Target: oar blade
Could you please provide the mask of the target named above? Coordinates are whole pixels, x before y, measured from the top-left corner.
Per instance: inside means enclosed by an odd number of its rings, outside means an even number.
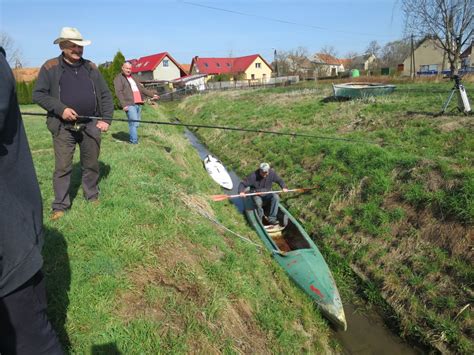
[[[226,200],[230,197],[227,195],[223,194],[221,195],[212,195],[211,198],[213,201],[221,201]]]

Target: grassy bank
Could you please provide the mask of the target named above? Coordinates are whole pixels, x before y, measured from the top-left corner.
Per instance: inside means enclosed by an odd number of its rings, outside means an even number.
[[[432,114],[440,111],[452,87],[450,82],[413,84],[399,83],[395,93],[390,96],[373,99],[342,102],[331,100],[331,88],[328,84],[305,83],[295,87],[214,93],[190,97],[180,103],[167,104],[168,113],[190,123],[211,124],[288,132],[302,132],[321,136],[353,139],[357,142],[279,136],[201,129],[196,132],[209,147],[230,167],[243,176],[250,172],[262,161],[269,161],[292,187],[319,186],[317,192],[307,195],[285,197],[283,202],[303,222],[314,238],[326,251],[346,300],[350,298],[355,284],[344,276],[347,264],[368,281],[364,291],[368,300],[386,299],[397,318],[396,323],[402,336],[413,338],[441,351],[467,354],[473,352],[472,317],[473,252],[472,245],[474,216],[473,117],[449,114],[437,117]],[[467,83],[468,94],[474,92],[474,85]]]
[[[62,342],[70,353],[121,353],[125,354],[194,353],[264,353],[326,352],[338,345],[330,344],[328,326],[306,296],[292,284],[268,254],[252,245],[225,233],[197,212],[204,211],[235,231],[259,243],[258,239],[246,224],[243,217],[231,205],[210,202],[209,195],[221,192],[206,173],[197,154],[183,137],[181,128],[144,125],[140,128],[141,143],[137,146],[126,144],[128,128],[125,123],[115,123],[103,138],[101,156],[101,200],[98,206],[88,204],[83,199],[80,184],[80,168],[76,154],[73,175],[73,208],[58,222],[48,221],[52,192],[51,181],[54,163],[51,139],[43,118],[23,116],[44,201],[45,233],[45,264],[49,301],[49,312]],[[144,114],[148,119],[164,119],[161,111],[146,107]],[[40,111],[36,106],[23,106],[22,111]]]

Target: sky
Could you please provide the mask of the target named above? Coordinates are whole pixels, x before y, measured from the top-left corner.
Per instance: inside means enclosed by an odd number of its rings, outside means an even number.
[[[400,0],[226,0],[92,0],[71,1],[63,0],[0,0],[0,31],[6,33],[21,52],[23,67],[39,67],[48,59],[60,54],[59,46],[52,44],[64,26],[77,28],[85,39],[91,40],[92,44],[84,48],[84,58],[99,64],[111,60],[120,49],[127,60],[167,51],[178,63],[189,64],[194,56],[207,57],[224,57],[260,54],[270,63],[273,59],[274,51],[291,51],[303,46],[311,55],[328,46],[335,48],[338,57],[343,58],[350,52],[363,53],[371,41],[377,41],[381,46],[403,37],[403,15],[400,9]]]

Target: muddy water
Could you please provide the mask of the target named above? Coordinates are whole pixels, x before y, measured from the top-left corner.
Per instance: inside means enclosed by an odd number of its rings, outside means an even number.
[[[348,355],[393,355],[397,354],[404,355],[409,355],[422,354],[423,352],[413,348],[392,332],[385,325],[381,317],[373,311],[362,310],[358,309],[352,304],[345,304],[344,309],[348,327],[347,331],[335,331],[334,336],[343,348],[342,353]],[[190,131],[186,130],[185,135],[197,151],[202,161],[210,152]],[[227,194],[237,194],[237,190],[240,179],[233,171],[229,171],[233,182],[233,189]],[[241,199],[231,199],[237,209],[243,213],[244,207]]]

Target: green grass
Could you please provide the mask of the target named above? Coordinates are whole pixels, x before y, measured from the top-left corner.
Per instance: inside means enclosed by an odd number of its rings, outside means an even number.
[[[262,161],[270,162],[291,187],[319,186],[313,194],[284,197],[283,202],[301,221],[322,249],[331,266],[344,298],[349,297],[354,286],[351,274],[342,264],[359,266],[367,278],[366,298],[378,302],[383,297],[397,316],[401,334],[435,347],[440,344],[453,352],[472,353],[474,349],[472,334],[472,313],[468,308],[466,317],[456,317],[457,312],[472,301],[472,241],[474,218],[474,140],[472,117],[451,113],[435,118],[433,114],[439,112],[450,92],[452,83],[401,83],[391,96],[342,102],[324,100],[332,94],[329,84],[305,83],[295,87],[216,93],[190,97],[179,103],[165,104],[168,114],[181,118],[183,122],[312,134],[323,138],[316,139],[265,135],[255,133],[199,129],[195,132],[225,164],[244,177]],[[353,139],[354,143],[331,140],[323,137]],[[474,93],[474,84],[466,83],[467,92]]]
[[[73,205],[63,218],[55,222],[49,221],[54,161],[51,137],[42,118],[23,116],[44,202],[45,242],[44,252],[50,316],[62,342],[69,353],[87,354],[92,353],[157,354],[164,353],[238,353],[247,352],[268,353],[323,352],[338,345],[330,344],[328,324],[307,297],[291,283],[269,254],[224,232],[196,212],[200,208],[211,214],[226,226],[260,244],[259,240],[232,205],[224,203],[212,203],[207,196],[221,192],[204,171],[198,155],[184,137],[182,129],[169,126],[142,125],[139,130],[141,141],[137,147],[122,141],[127,138],[128,128],[125,123],[114,123],[108,133],[103,135],[101,157],[100,205],[94,206],[83,200],[80,184],[80,169],[77,153],[75,158],[72,187]],[[147,119],[164,120],[164,113],[147,107],[143,114]],[[22,111],[40,111],[36,106],[22,106]],[[124,117],[123,113],[117,112],[115,117]]]

